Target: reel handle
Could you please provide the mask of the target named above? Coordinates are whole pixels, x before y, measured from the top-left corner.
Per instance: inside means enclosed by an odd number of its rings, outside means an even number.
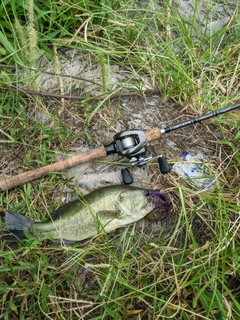
[[[127,185],[132,184],[133,182],[133,178],[129,170],[127,169],[129,168],[123,168],[121,171],[122,176],[124,184]]]
[[[166,174],[170,172],[170,170],[171,170],[169,165],[165,157],[161,156],[158,159],[158,160],[160,171],[162,174]]]

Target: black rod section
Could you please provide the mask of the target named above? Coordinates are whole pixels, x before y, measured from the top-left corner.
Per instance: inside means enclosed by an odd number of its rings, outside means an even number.
[[[181,128],[186,126],[194,124],[198,122],[200,122],[209,118],[217,116],[221,114],[235,110],[240,108],[240,103],[237,103],[237,104],[220,109],[210,113],[208,113],[199,117],[194,118],[177,124],[161,129],[161,133],[167,133]]]

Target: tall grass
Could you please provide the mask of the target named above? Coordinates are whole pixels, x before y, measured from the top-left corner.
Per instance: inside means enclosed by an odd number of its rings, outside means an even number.
[[[176,213],[176,222],[169,236],[142,234],[137,236],[132,225],[120,234],[113,233],[99,237],[88,244],[77,244],[71,247],[57,247],[47,242],[40,242],[30,237],[25,242],[14,245],[0,243],[0,314],[2,319],[186,319],[240,319],[240,300],[239,183],[239,133],[240,125],[239,112],[213,119],[220,129],[223,137],[219,142],[220,148],[227,147],[228,154],[215,170],[220,183],[212,193],[196,193],[185,185],[174,181],[176,187],[168,186],[168,191],[180,200],[174,206]],[[119,64],[131,72],[129,82],[147,77],[149,88],[161,88],[161,101],[172,101],[197,115],[208,109],[213,110],[235,102],[239,97],[239,42],[240,36],[239,11],[238,7],[231,22],[220,31],[209,35],[198,30],[193,38],[194,24],[185,21],[169,1],[164,4],[163,10],[159,12],[149,5],[145,8],[138,7],[136,1],[66,1],[1,1],[0,8],[0,58],[2,64],[14,66],[14,70],[3,66],[1,71],[0,122],[1,168],[3,174],[15,174],[54,161],[56,147],[63,150],[87,132],[74,131],[59,115],[59,103],[24,96],[10,89],[18,88],[22,73],[27,74],[28,83],[37,91],[34,80],[39,71],[36,62],[41,55],[54,60],[52,45],[66,47],[93,53],[100,65],[102,74],[101,84],[106,100],[110,93],[107,88],[107,65]],[[7,207],[40,220],[60,204],[59,198],[68,182],[63,182],[58,174],[52,174],[35,183],[0,194],[1,210],[5,212]],[[94,114],[101,113],[103,102],[94,103],[86,97],[77,110],[82,112],[75,117],[86,125],[90,124]],[[47,103],[48,122],[41,122],[28,115],[35,108],[36,100],[39,108],[44,108]],[[8,164],[16,152],[18,156],[17,168]],[[199,230],[192,228],[197,218]],[[76,112],[75,105],[69,107],[72,113]],[[140,92],[146,84],[138,83]],[[119,91],[127,83],[119,83]],[[202,232],[202,241],[197,232]]]

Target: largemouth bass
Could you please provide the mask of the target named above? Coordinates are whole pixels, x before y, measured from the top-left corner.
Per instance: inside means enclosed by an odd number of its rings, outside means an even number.
[[[122,227],[139,220],[151,212],[159,210],[162,202],[166,200],[163,195],[158,191],[151,191],[123,185],[105,187],[96,190],[90,193],[85,196],[66,204],[54,211],[46,222],[37,222],[18,213],[8,210],[5,216],[5,222],[7,228],[12,234],[4,237],[5,240],[12,241],[18,241],[25,238],[24,231],[36,238],[40,240],[48,238],[54,239],[66,243],[75,242],[93,237],[102,232],[109,232],[117,228]]]

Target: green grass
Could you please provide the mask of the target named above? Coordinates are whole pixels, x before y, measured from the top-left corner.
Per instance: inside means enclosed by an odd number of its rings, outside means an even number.
[[[186,111],[197,116],[208,110],[213,110],[235,103],[239,98],[239,42],[240,38],[239,9],[235,12],[230,24],[218,32],[207,35],[197,29],[197,45],[192,33],[194,25],[183,20],[167,1],[162,12],[150,9],[141,9],[132,1],[60,1],[35,1],[33,10],[26,0],[3,0],[0,5],[0,63],[14,68],[1,67],[0,80],[0,130],[1,170],[3,174],[15,174],[54,162],[56,150],[63,153],[79,139],[86,136],[90,140],[88,129],[105,107],[110,108],[107,101],[112,91],[108,89],[108,68],[110,64],[124,65],[131,73],[128,83],[120,83],[115,92],[121,92],[126,84],[134,83],[142,96],[143,90],[142,77],[147,77],[152,86],[161,89],[161,100],[176,102],[176,107],[187,106]],[[240,288],[239,192],[240,172],[239,138],[240,120],[238,111],[212,120],[221,130],[223,137],[218,143],[225,156],[214,173],[218,175],[220,183],[212,193],[196,193],[184,184],[167,185],[168,190],[178,201],[173,200],[177,221],[171,233],[166,237],[159,235],[134,235],[134,225],[119,234],[114,233],[97,238],[87,246],[80,244],[67,248],[59,247],[30,238],[23,244],[10,245],[0,242],[0,319],[194,319],[240,319]],[[35,64],[36,60],[43,55],[54,61],[53,44],[58,48],[62,46],[90,52],[93,60],[98,61],[101,71],[102,101],[96,101],[91,93],[81,102],[73,102],[68,109],[59,101],[31,95],[23,95],[16,89],[25,82],[20,78],[24,73],[28,83],[28,89],[40,91],[35,80],[40,71]],[[30,217],[42,220],[61,203],[60,198],[70,181],[63,181],[60,174],[53,173],[39,180],[0,194],[1,211],[5,212],[7,207],[22,213],[28,212]],[[201,221],[201,225],[211,233],[211,240],[200,242],[192,225],[196,217]],[[46,123],[38,120],[32,114],[44,110],[48,116]],[[68,124],[63,115],[72,115],[76,123]],[[11,158],[17,154],[18,160],[11,167]],[[79,131],[79,122],[83,130]],[[79,191],[73,188],[73,194]]]

